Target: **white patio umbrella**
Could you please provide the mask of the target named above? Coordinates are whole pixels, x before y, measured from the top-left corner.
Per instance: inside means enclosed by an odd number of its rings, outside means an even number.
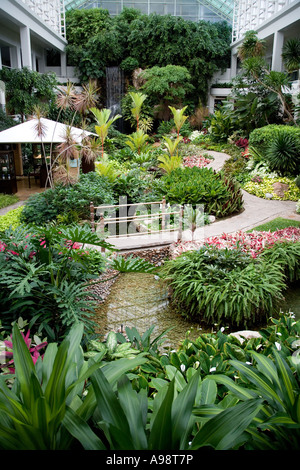
[[[55,143],[53,144],[64,142],[68,126],[66,124],[58,123],[49,119],[41,118],[40,122],[44,132],[42,136],[39,136],[37,131],[38,119],[32,119],[0,132],[0,144],[25,143],[39,144],[44,143]],[[76,143],[80,144],[84,138],[90,135],[96,135],[96,134],[71,126],[71,134]]]

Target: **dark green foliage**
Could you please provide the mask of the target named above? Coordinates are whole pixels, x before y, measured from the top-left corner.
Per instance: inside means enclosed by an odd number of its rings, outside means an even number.
[[[242,195],[238,186],[234,181],[220,173],[215,173],[212,169],[192,167],[192,168],[176,169],[166,176],[161,179],[162,183],[162,191],[166,197],[167,201],[171,204],[204,204],[204,213],[213,214],[218,217],[222,217],[241,210],[243,204],[242,199]]]
[[[276,134],[268,145],[266,152],[266,157],[270,170],[278,172],[282,176],[298,175],[300,171],[300,139],[295,135],[286,133],[284,129],[276,132]]]
[[[233,325],[248,325],[265,320],[272,311],[277,302],[281,297],[285,279],[284,270],[278,261],[271,262],[259,259],[255,260],[238,250],[222,249],[212,246],[205,246],[198,250],[185,253],[174,260],[166,262],[163,269],[163,276],[169,281],[173,294],[173,300],[178,306],[179,311],[188,318],[197,318],[198,321],[211,324],[215,322]]]
[[[35,71],[32,71],[25,67],[21,70],[15,69],[3,68],[0,72],[0,78],[5,84],[5,91],[8,104],[9,114],[21,114],[22,118],[25,115],[32,114],[35,106],[39,105],[47,108],[49,106],[44,103],[55,99],[55,89],[57,85],[56,75],[54,73],[48,74],[41,74]]]
[[[90,202],[93,202],[95,206],[103,204],[113,204],[114,200],[113,196],[112,189],[107,179],[94,172],[91,172],[86,174],[82,174],[78,182],[72,185],[67,186],[59,185],[53,189],[49,189],[39,194],[31,196],[25,204],[22,214],[22,221],[26,223],[43,224],[60,218],[60,222],[65,223],[71,223],[81,219],[86,220],[90,220]]]
[[[212,23],[201,21],[197,23],[169,15],[159,15],[155,14],[145,15],[137,10],[125,8],[120,14],[112,18],[107,16],[107,12],[100,9],[73,11],[67,11],[68,52],[73,64],[78,67],[82,80],[86,82],[89,77],[104,77],[106,66],[123,64],[123,67],[131,70],[133,66],[138,66],[144,69],[154,67],[165,67],[169,64],[186,67],[192,78],[192,84],[195,88],[195,95],[189,97],[197,104],[199,99],[205,101],[208,89],[208,81],[216,70],[227,67],[229,62],[231,33],[230,28],[226,22]]]
[[[265,152],[268,146],[276,137],[277,133],[284,133],[293,136],[299,143],[300,139],[300,128],[296,126],[280,125],[273,124],[255,129],[250,133],[249,140],[249,146],[255,147],[260,153]]]
[[[17,123],[17,122],[9,116],[1,109],[0,110],[0,131],[10,128],[18,124]]]

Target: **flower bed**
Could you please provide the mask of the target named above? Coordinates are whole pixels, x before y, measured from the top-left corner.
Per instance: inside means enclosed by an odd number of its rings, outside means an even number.
[[[206,238],[203,242],[183,242],[174,244],[170,249],[170,257],[173,259],[185,252],[198,249],[205,244],[217,246],[219,248],[232,248],[230,249],[240,248],[244,252],[248,253],[255,259],[264,249],[273,245],[277,242],[294,241],[300,241],[300,228],[294,227],[289,227],[284,229],[273,232],[259,232],[253,231],[252,233],[248,233],[241,231],[231,234],[223,234],[220,236]]]
[[[195,155],[193,156],[187,156],[183,158],[183,166],[186,167],[192,167],[196,166],[197,167],[202,168],[209,164],[211,161],[212,160],[201,155],[199,156]]]
[[[285,177],[269,178],[265,177],[258,181],[250,181],[245,184],[243,189],[249,193],[261,198],[268,198],[265,196],[272,193],[272,199],[277,200],[286,200],[297,201],[300,197],[300,189],[296,185],[293,179]],[[289,190],[285,192],[283,198],[274,193],[274,189],[273,187],[274,183],[283,183],[289,185]]]

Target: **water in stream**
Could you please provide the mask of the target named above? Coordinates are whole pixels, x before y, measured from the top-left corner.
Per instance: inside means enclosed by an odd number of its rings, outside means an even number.
[[[96,321],[99,326],[98,332],[104,335],[110,331],[117,331],[126,327],[136,327],[139,333],[142,334],[154,324],[155,328],[152,334],[152,340],[166,329],[172,327],[172,330],[166,334],[163,346],[176,349],[181,341],[185,338],[187,331],[190,331],[190,337],[196,339],[200,333],[209,331],[200,328],[199,324],[190,322],[174,311],[169,302],[167,288],[157,277],[152,274],[128,273],[121,275],[112,287],[110,293],[104,303],[99,306],[97,310]],[[294,312],[297,320],[300,320],[300,287],[294,287],[287,290],[285,294],[285,300],[282,305],[282,310],[286,312],[290,310]]]
[[[172,327],[172,331],[167,332],[163,346],[176,348],[180,342],[184,339],[187,331],[191,331],[191,337],[196,338],[202,330],[198,324],[188,322],[173,310],[169,304],[167,288],[159,279],[152,274],[127,273],[121,275],[112,287],[110,293],[103,304],[100,305],[97,310],[96,321],[99,326],[99,333],[104,335],[110,331],[116,331],[123,327],[135,327],[141,335],[149,328],[154,325],[156,325],[151,337],[153,339],[168,328]]]

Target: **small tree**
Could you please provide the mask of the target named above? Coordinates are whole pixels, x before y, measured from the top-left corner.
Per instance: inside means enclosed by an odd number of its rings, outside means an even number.
[[[104,142],[108,134],[108,131],[110,127],[113,123],[114,122],[122,116],[118,114],[111,118],[110,119],[111,111],[111,110],[105,108],[101,110],[97,110],[99,109],[93,107],[90,110],[94,115],[97,121],[97,125],[95,125],[95,129],[101,140],[102,146],[102,159],[104,156]]]
[[[187,94],[195,88],[190,84],[191,76],[186,67],[174,65],[168,65],[165,67],[159,67],[155,66],[142,72],[142,76],[146,80],[145,84],[141,87],[142,91],[152,98],[153,104],[157,107],[158,113],[164,120],[168,120],[170,117],[170,110],[169,106],[181,106]]]

